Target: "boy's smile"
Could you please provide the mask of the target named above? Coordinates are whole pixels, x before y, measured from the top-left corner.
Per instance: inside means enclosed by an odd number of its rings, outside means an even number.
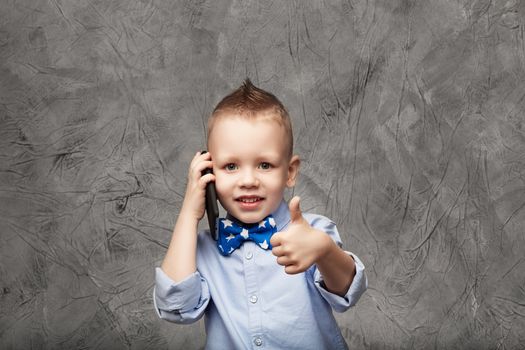
[[[238,220],[245,223],[255,223],[260,221],[277,209],[282,199],[285,187],[293,187],[300,162],[298,156],[288,157],[286,134],[283,127],[271,117],[263,115],[253,120],[249,120],[243,117],[233,115],[220,117],[215,123],[208,141],[208,146],[213,162],[213,170],[216,178],[215,183],[218,197],[223,207]]]

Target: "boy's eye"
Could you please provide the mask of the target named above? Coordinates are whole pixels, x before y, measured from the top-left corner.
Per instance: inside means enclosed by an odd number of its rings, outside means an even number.
[[[236,170],[237,168],[236,164],[232,163],[230,163],[226,165],[225,168],[226,170],[231,171]]]
[[[270,163],[266,162],[262,162],[259,166],[261,169],[266,170],[270,169],[271,167]]]

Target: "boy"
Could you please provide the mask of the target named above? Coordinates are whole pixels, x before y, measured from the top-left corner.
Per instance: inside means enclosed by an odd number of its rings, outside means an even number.
[[[195,155],[190,165],[186,194],[166,255],[160,268],[156,268],[155,305],[159,317],[177,323],[193,323],[206,314],[207,349],[346,349],[346,344],[332,314],[332,309],[341,313],[355,304],[367,286],[363,265],[357,257],[340,249],[341,241],[334,223],[323,216],[300,213],[299,197],[292,198],[288,206],[283,199],[284,189],[295,185],[300,163],[299,157],[293,154],[293,139],[290,119],[286,110],[275,96],[254,86],[247,79],[241,87],[226,97],[217,105],[208,122],[208,153]],[[216,243],[207,231],[197,234],[197,224],[204,215],[206,183],[214,180],[219,201],[229,215],[217,222],[219,237]],[[201,175],[206,168],[213,168],[213,174]]]

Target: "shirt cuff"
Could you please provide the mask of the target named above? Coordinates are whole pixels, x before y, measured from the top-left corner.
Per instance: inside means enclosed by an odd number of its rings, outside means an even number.
[[[364,270],[364,266],[360,259],[351,252],[345,252],[348,254],[355,260],[356,273],[350,286],[344,297],[338,295],[330,292],[324,287],[324,282],[320,272],[317,268],[314,275],[314,281],[316,286],[320,293],[336,312],[343,312],[355,305],[368,286],[366,275]]]
[[[201,300],[201,280],[200,275],[197,271],[187,277],[183,280],[177,283],[167,276],[161,268],[157,267],[155,270],[155,279],[154,298],[156,309],[171,312],[183,313],[194,309],[198,307]]]

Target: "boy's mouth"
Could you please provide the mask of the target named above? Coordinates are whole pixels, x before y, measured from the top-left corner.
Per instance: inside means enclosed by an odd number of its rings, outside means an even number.
[[[252,211],[260,209],[262,204],[261,204],[264,199],[265,198],[253,195],[248,195],[250,196],[241,196],[236,198],[235,201],[237,201],[239,206],[241,210]]]
[[[234,200],[244,203],[254,203],[264,199],[264,198],[257,196],[242,196],[237,198]]]

